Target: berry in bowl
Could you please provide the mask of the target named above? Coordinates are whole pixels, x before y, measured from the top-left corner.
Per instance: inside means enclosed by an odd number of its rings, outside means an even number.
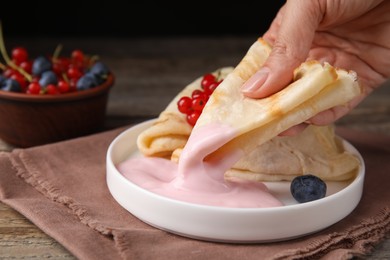
[[[32,58],[25,47],[13,47],[9,57],[0,32],[0,48],[3,60],[0,64],[0,139],[14,146],[23,148],[55,142],[94,133],[103,128],[109,92],[114,82],[114,75],[107,65],[96,56],[86,55],[82,50],[76,49],[67,55],[61,53],[62,45],[58,46],[52,55],[40,55]]]

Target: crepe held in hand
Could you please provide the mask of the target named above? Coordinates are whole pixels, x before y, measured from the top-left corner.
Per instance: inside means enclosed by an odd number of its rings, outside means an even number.
[[[202,77],[199,77],[184,88],[174,98],[162,112],[152,126],[147,129],[140,134],[137,139],[137,145],[139,150],[143,155],[148,156],[168,157],[169,158],[174,150],[184,147],[193,128],[186,120],[186,114],[180,113],[177,107],[177,103],[180,98],[184,96],[191,96],[192,92],[197,89],[200,89]],[[231,67],[223,67],[211,73],[219,78],[223,79],[234,69]]]
[[[270,52],[271,47],[260,37],[250,48],[242,60],[217,88],[210,97],[202,113],[194,127],[193,132],[201,128],[213,125],[220,125],[234,130],[235,134],[228,140],[208,156],[220,157],[229,152],[239,149],[248,154],[260,145],[266,142],[291,127],[307,120],[320,112],[333,107],[343,105],[361,94],[361,89],[357,81],[356,73],[336,68],[326,63],[322,64],[316,61],[308,61],[301,64],[294,72],[294,81],[282,90],[266,98],[256,99],[245,97],[241,92],[240,88],[253,74],[259,70]]]

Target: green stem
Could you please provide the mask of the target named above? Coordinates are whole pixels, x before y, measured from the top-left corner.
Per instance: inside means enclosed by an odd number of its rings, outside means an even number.
[[[0,69],[4,71],[6,70],[6,65],[4,65],[4,64],[0,62]]]
[[[99,56],[98,55],[94,55],[90,58],[89,62],[89,66],[93,65],[98,59],[99,61]]]
[[[67,73],[62,73],[63,78],[65,82],[70,83],[70,81],[66,74]]]
[[[32,76],[25,71],[14,63],[12,61],[9,57],[5,48],[4,40],[3,35],[2,24],[0,20],[0,51],[3,57],[7,64],[7,65],[16,70],[20,73],[30,82],[32,81]]]
[[[53,57],[52,56],[53,61],[56,61],[60,55],[61,52],[63,47],[62,44],[58,44],[60,45],[57,45],[56,49],[54,50]]]

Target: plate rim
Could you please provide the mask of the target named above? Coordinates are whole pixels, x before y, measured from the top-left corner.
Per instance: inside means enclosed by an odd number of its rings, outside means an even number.
[[[154,227],[174,233],[183,236],[209,241],[214,241],[241,243],[262,242],[266,242],[279,241],[298,237],[316,232],[341,220],[351,213],[361,200],[365,173],[365,163],[360,153],[353,145],[346,140],[340,137],[344,146],[358,156],[361,163],[359,172],[355,178],[347,186],[333,194],[319,200],[308,202],[269,208],[232,208],[197,204],[165,197],[142,188],[128,180],[117,170],[111,157],[113,150],[117,144],[131,132],[142,131],[158,119],[154,118],[145,121],[132,126],[121,132],[110,144],[106,154],[107,166],[107,182],[110,192],[116,201],[130,213],[144,222]],[[110,178],[112,174],[126,185],[134,189],[138,192],[146,196],[159,200],[164,203],[173,204],[178,207],[190,208],[194,210],[204,211],[216,214],[231,214],[239,216],[246,214],[259,214],[272,216],[275,214],[282,214],[294,211],[304,211],[311,208],[321,206],[321,204],[328,204],[346,195],[347,191],[352,188],[360,190],[360,193],[356,199],[356,205],[350,205],[349,209],[345,211],[343,215],[340,219],[325,226],[309,233],[297,234],[290,236],[270,239],[262,238],[245,240],[241,238],[220,238],[201,236],[195,234],[191,234],[170,228],[167,228],[141,216],[133,211],[128,209],[117,195],[114,187],[112,187]],[[130,155],[129,153],[126,157],[127,159]]]

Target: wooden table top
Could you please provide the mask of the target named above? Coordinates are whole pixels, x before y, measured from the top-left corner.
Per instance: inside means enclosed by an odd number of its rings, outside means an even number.
[[[235,66],[246,52],[249,46],[256,40],[256,36],[251,36],[227,37],[199,37],[143,38],[130,39],[126,38],[52,39],[26,39],[20,38],[8,39],[6,45],[11,46],[21,45],[26,47],[33,56],[40,54],[50,53],[60,42],[64,47],[64,52],[78,48],[89,54],[97,54],[111,69],[115,73],[116,81],[111,91],[107,108],[106,129],[110,129],[143,121],[157,116],[181,89],[196,78],[206,73],[225,66]],[[43,232],[23,216],[3,203],[0,203],[0,259],[7,259],[36,258],[75,259],[72,255],[60,244]],[[340,120],[335,124],[366,131],[390,135],[390,81],[372,94],[362,103],[348,115]],[[390,238],[376,247],[374,251],[367,259],[390,259]],[[0,141],[0,151],[10,151],[15,147]]]

